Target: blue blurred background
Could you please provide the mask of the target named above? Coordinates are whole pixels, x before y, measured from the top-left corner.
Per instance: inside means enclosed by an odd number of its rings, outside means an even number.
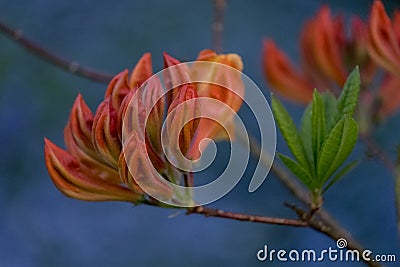
[[[107,85],[92,82],[65,72],[36,58],[8,39],[0,35],[0,266],[226,266],[277,266],[284,263],[259,263],[255,253],[266,244],[273,249],[323,249],[336,246],[334,241],[312,230],[232,221],[195,215],[187,216],[182,212],[145,206],[134,207],[126,203],[89,203],[66,198],[53,185],[45,168],[43,156],[43,137],[47,137],[59,145],[63,144],[63,130],[75,97],[80,91],[93,111],[102,98]],[[23,29],[26,35],[59,54],[100,70],[116,73],[125,68],[131,69],[144,52],[152,52],[155,71],[161,70],[163,50],[181,59],[194,59],[199,51],[211,46],[211,29],[213,10],[211,1],[101,1],[85,1],[15,0],[0,2],[0,19],[15,27]],[[298,39],[302,23],[307,17],[312,16],[323,3],[329,3],[334,11],[345,14],[356,13],[366,18],[372,1],[298,1],[294,0],[258,1],[228,1],[225,16],[225,28],[223,36],[223,51],[240,53],[245,65],[244,72],[269,94],[269,89],[262,76],[261,63],[262,38],[270,35],[293,59],[298,60]],[[395,222],[393,180],[389,172],[378,163],[366,160],[326,194],[326,208],[365,246],[377,253],[396,253],[399,261],[399,246]],[[249,178],[244,177],[232,192],[212,205],[221,209],[275,216],[294,217],[293,213],[282,205],[284,201],[297,202],[274,176],[270,175],[259,190],[251,194],[247,192]],[[394,156],[400,128],[399,116],[395,116],[376,130],[376,139]],[[293,115],[298,118],[302,108],[288,104]],[[389,13],[400,2],[384,1]],[[365,149],[360,143],[353,156],[361,156]],[[282,138],[278,137],[278,150],[286,152]],[[344,263],[324,262],[323,266],[343,266]],[[310,262],[283,265],[314,266]],[[364,266],[360,263],[349,263],[345,266]]]

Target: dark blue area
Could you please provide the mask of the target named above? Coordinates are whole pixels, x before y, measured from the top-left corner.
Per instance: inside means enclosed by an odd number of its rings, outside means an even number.
[[[133,207],[125,203],[89,203],[65,198],[53,185],[44,166],[43,137],[48,137],[60,146],[63,142],[63,130],[75,97],[80,91],[93,110],[102,99],[106,85],[91,82],[58,69],[33,56],[6,38],[0,37],[0,266],[221,266],[317,266],[310,263],[283,264],[279,263],[258,263],[255,253],[266,244],[275,249],[324,249],[330,246],[335,247],[334,241],[312,230],[248,223],[212,218],[205,218],[197,215],[185,216],[185,212],[144,206]],[[201,49],[211,47],[211,28],[213,7],[210,1],[84,1],[16,0],[0,2],[0,18],[11,25],[23,29],[25,34],[48,48],[85,65],[113,73],[132,67],[144,52],[152,52],[155,71],[161,70],[163,51],[182,59],[193,60]],[[292,57],[298,59],[298,37],[303,21],[315,13],[321,4],[329,3],[334,11],[347,15],[354,12],[366,17],[372,1],[297,1],[293,0],[257,1],[227,1],[223,47],[225,52],[235,52],[242,56],[245,66],[244,72],[269,94],[269,90],[262,77],[261,62],[262,40],[268,36],[274,38],[280,47]],[[365,161],[329,191],[326,197],[326,206],[338,220],[367,248],[380,253],[396,253],[400,257],[395,221],[393,183],[391,175],[379,163]],[[296,201],[274,176],[270,175],[259,190],[249,195],[247,190],[250,179],[245,177],[228,195],[212,205],[221,209],[275,216],[295,217],[293,213],[283,206],[284,201]],[[382,126],[377,132],[377,139],[390,151],[395,150],[394,145],[398,143],[399,124],[397,116],[389,122],[395,127]],[[398,1],[384,1],[389,11],[399,5]],[[298,117],[301,110],[298,106],[290,106],[291,113]],[[278,135],[278,150],[286,151],[282,138]],[[360,144],[353,157],[361,156],[365,148]],[[343,266],[343,263],[324,262],[322,266]],[[364,266],[360,263],[349,263],[345,266]],[[208,172],[220,172],[216,166]]]

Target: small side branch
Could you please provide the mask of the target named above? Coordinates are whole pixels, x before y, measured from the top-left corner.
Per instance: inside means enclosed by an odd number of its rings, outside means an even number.
[[[23,47],[29,52],[50,63],[69,72],[91,80],[102,83],[108,83],[113,77],[113,75],[96,71],[88,67],[82,66],[77,62],[68,60],[53,52],[51,52],[29,39],[24,36],[22,30],[14,29],[2,22],[0,22],[0,32],[14,41]]]
[[[328,221],[323,221],[318,215],[319,210],[315,212],[315,216],[309,212],[307,212],[296,206],[296,205],[285,203],[285,206],[289,207],[292,210],[298,215],[301,220],[306,222],[310,228],[327,236],[336,241],[343,238],[346,239],[347,243],[346,249],[350,250],[354,250],[358,251],[359,255],[363,255],[364,249],[358,242],[353,239],[349,233],[344,231],[336,226],[337,225],[333,225]],[[362,259],[365,264],[371,267],[378,267],[382,266],[378,263],[373,261],[366,261],[363,257]]]
[[[227,212],[222,210],[217,209],[213,209],[201,206],[188,209],[187,214],[201,214],[207,217],[215,217],[224,218],[242,221],[256,222],[261,223],[281,225],[300,227],[305,227],[309,224],[300,220],[283,218],[269,217],[254,215],[244,214],[231,212]]]

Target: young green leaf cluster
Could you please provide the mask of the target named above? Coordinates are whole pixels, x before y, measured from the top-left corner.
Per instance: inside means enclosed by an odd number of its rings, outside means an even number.
[[[294,159],[278,153],[279,157],[291,172],[302,181],[302,182],[312,193],[313,204],[317,205],[320,200],[323,193],[356,165],[356,162],[352,162],[339,169],[352,151],[356,143],[358,135],[358,126],[353,117],[357,103],[360,87],[360,78],[358,66],[356,67],[348,77],[343,89],[338,99],[328,92],[320,93],[316,90],[314,90],[312,103],[305,109],[301,122],[300,130],[298,130],[289,114],[278,99],[272,95],[272,109],[278,126],[290,150],[294,157]]]

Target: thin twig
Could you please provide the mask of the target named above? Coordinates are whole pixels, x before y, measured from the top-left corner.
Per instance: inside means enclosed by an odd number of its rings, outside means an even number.
[[[108,83],[114,77],[111,74],[103,73],[81,65],[77,62],[68,60],[60,56],[59,55],[44,48],[40,45],[25,37],[23,34],[22,30],[14,29],[2,22],[0,22],[0,32],[14,41],[23,47],[29,52],[50,63],[69,72],[94,81],[104,83]]]
[[[224,22],[224,12],[226,5],[226,0],[213,0],[214,10],[214,18],[212,26],[212,45],[213,49],[217,52],[221,52],[222,50],[223,31],[224,25],[223,20]]]
[[[262,216],[245,214],[238,213],[232,212],[228,212],[218,209],[213,209],[206,207],[198,206],[191,209],[188,209],[187,214],[201,214],[207,217],[215,217],[224,218],[242,221],[255,222],[269,224],[283,225],[290,226],[301,227],[305,227],[309,224],[304,221],[294,219],[280,218]]]
[[[285,170],[283,168],[278,162],[274,162],[272,166],[271,171],[281,182],[290,192],[293,195],[305,205],[310,207],[311,200],[309,195],[302,185]],[[315,212],[316,217],[320,219],[326,225],[333,229],[337,232],[339,236],[346,237],[347,241],[355,244],[357,243],[347,230],[344,229],[328,211],[321,207],[318,211]],[[361,247],[358,243],[357,246],[361,248]]]
[[[262,216],[230,212],[225,211],[218,209],[214,209],[202,206],[198,206],[187,210],[187,215],[196,214],[204,215],[206,217],[212,217],[223,218],[242,221],[288,226],[299,227],[310,227],[315,230],[328,236],[337,241],[341,238],[345,238],[347,242],[347,249],[352,250],[357,250],[361,256],[364,250],[357,242],[356,242],[346,234],[341,233],[328,224],[326,224],[318,218],[313,216],[310,217],[308,213],[293,205],[287,205],[296,212],[300,219],[296,220],[297,219],[279,218]],[[370,262],[364,261],[368,266],[375,267],[381,266],[379,264],[371,261]]]
[[[309,213],[304,211],[295,205],[286,203],[285,205],[292,209],[298,216],[308,224],[311,228],[328,236],[337,241],[342,238],[345,238],[347,242],[346,248],[349,250],[354,250],[358,251],[359,255],[362,255],[364,250],[360,245],[352,239],[349,239],[348,235],[342,233],[338,231],[330,225],[324,222],[318,218],[314,216],[309,217]],[[372,261],[367,261],[363,258],[361,259],[369,266],[373,267],[377,267],[382,266],[377,263]]]

